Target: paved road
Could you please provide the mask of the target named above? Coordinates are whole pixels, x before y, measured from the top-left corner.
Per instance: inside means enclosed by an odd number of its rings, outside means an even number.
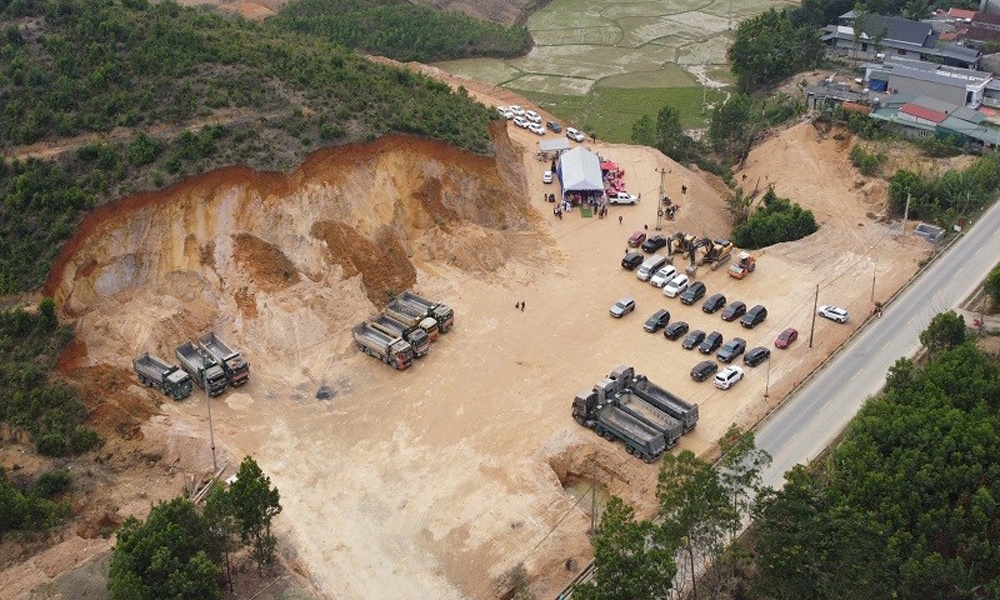
[[[785,472],[798,463],[806,464],[822,452],[843,430],[867,398],[881,390],[888,370],[899,357],[913,355],[919,348],[919,336],[936,314],[958,306],[979,284],[1000,260],[1000,203],[995,203],[949,250],[886,308],[882,316],[857,337],[810,382],[802,388],[756,430],[757,445],[771,454],[775,461],[763,474],[763,482],[777,489],[783,486]],[[825,329],[842,326],[826,319],[817,318],[816,335],[820,337]]]

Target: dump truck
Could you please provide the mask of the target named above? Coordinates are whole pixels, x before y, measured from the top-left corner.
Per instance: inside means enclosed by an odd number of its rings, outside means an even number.
[[[433,302],[415,294],[410,291],[404,291],[398,298],[410,304],[424,308],[427,316],[434,318],[437,322],[441,333],[447,333],[452,327],[454,323],[454,311],[449,307],[443,303]]]
[[[680,421],[683,425],[684,434],[688,432],[696,426],[699,416],[699,409],[697,404],[688,403],[677,396],[653,383],[645,375],[635,375],[632,367],[619,367],[612,372],[612,377],[619,376],[627,383],[622,384],[655,408]]]
[[[730,276],[737,279],[743,279],[746,275],[755,272],[756,260],[755,256],[744,251],[739,254],[737,263],[732,265],[728,270]]]
[[[227,378],[225,373],[212,357],[203,351],[194,342],[185,342],[175,348],[175,355],[179,362],[181,367],[202,389],[207,391],[209,396],[215,396],[225,392],[227,385]]]
[[[409,327],[419,327],[425,330],[431,342],[435,341],[438,337],[440,331],[438,321],[428,314],[424,308],[411,304],[400,299],[396,298],[386,306],[384,313],[385,314]]]
[[[430,347],[430,340],[426,332],[420,327],[410,327],[384,314],[380,314],[369,321],[369,324],[374,328],[393,337],[401,337],[407,341],[413,348],[416,357],[422,357],[429,353]]]
[[[199,340],[199,345],[201,349],[215,360],[222,368],[226,375],[229,386],[238,387],[248,382],[249,376],[249,364],[239,353],[234,351],[212,332],[202,336]]]
[[[184,371],[175,365],[168,363],[164,360],[148,353],[146,353],[133,359],[133,367],[141,383],[159,390],[176,401],[182,400],[192,393],[192,378]]]
[[[628,414],[653,427],[663,434],[666,447],[671,448],[677,444],[683,433],[683,424],[678,420],[665,413],[637,395],[631,389],[622,386],[622,380],[609,377],[598,382],[594,388],[598,395],[598,401],[610,401]]]
[[[573,401],[572,416],[579,424],[592,429],[599,435],[611,441],[620,440],[624,443],[628,453],[639,457],[648,463],[654,462],[666,449],[665,437],[659,430],[642,420],[626,412],[612,402],[600,402],[597,389],[577,394]]]
[[[363,322],[353,329],[353,335],[358,349],[363,352],[380,360],[384,363],[396,369],[401,370],[408,368],[412,362],[414,355],[413,347],[401,337],[389,335],[374,328],[367,322]]]

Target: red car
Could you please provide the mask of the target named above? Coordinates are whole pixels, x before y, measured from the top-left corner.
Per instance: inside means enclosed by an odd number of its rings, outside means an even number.
[[[796,329],[789,327],[780,333],[775,342],[775,346],[780,349],[786,349],[797,339],[798,333]]]
[[[628,246],[633,247],[639,247],[646,239],[646,234],[642,231],[635,231],[628,239]]]

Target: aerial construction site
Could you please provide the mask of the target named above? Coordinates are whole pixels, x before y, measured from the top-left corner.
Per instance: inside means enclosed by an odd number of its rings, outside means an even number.
[[[753,269],[737,249],[722,244],[732,230],[725,185],[647,148],[587,141],[581,144],[627,169],[628,191],[643,198],[633,206],[611,206],[608,218],[554,215],[546,197],[559,183],[543,183],[535,136],[498,120],[493,127],[494,157],[475,156],[429,140],[398,136],[318,152],[288,176],[233,167],[193,178],[159,192],[136,195],[91,212],[64,250],[45,287],[80,340],[60,365],[80,386],[115,383],[105,402],[131,409],[132,421],[114,424],[122,443],[162,458],[161,485],[121,487],[105,508],[112,523],[148,509],[149,501],[174,496],[187,481],[212,475],[206,396],[199,390],[175,402],[132,374],[132,360],[145,354],[173,359],[178,344],[214,332],[253,366],[249,381],[212,400],[213,432],[220,468],[252,454],[280,491],[284,511],[276,521],[283,558],[325,598],[392,598],[402,588],[421,598],[485,598],[502,595],[509,574],[521,564],[540,597],[560,589],[590,557],[590,511],[578,502],[585,483],[623,497],[647,515],[654,509],[658,453],[682,447],[707,456],[731,422],[751,427],[861,324],[874,299],[886,299],[910,277],[933,248],[922,239],[903,236],[883,219],[885,186],[864,183],[845,157],[848,141],[822,137],[808,124],[794,126],[755,149],[736,178],[750,188],[766,186],[814,211],[820,230],[805,239],[754,251]],[[651,397],[647,381],[697,409],[697,427],[682,427],[663,447],[637,459],[626,445],[605,440],[573,420],[573,398],[621,364],[629,365],[636,410]],[[766,321],[749,330],[668,297],[621,267],[623,249],[634,231],[670,236],[683,231],[711,241],[696,249],[706,258],[689,273],[712,294],[768,307]],[[688,371],[703,357],[641,327],[647,316],[663,308],[697,328],[773,349],[777,333],[793,325],[802,336],[727,391],[693,381]],[[434,326],[387,308],[406,289],[454,312],[451,332],[437,319],[442,336],[419,354]],[[415,360],[413,368],[389,368],[360,347],[355,328],[406,342]],[[83,532],[59,545],[68,564],[78,564],[112,543]],[[821,319],[810,334],[817,288],[819,304],[836,302],[852,312],[846,326]],[[506,91],[464,82],[474,96],[491,105],[528,103]],[[660,187],[680,209],[655,232]],[[613,320],[608,308],[626,295],[635,301],[635,313]],[[15,575],[30,579],[38,565],[26,564]],[[683,273],[689,260],[677,252],[673,264]]]

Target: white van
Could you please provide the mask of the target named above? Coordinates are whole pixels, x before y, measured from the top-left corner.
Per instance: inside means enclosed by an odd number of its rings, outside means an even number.
[[[643,281],[648,281],[655,272],[667,262],[667,258],[658,254],[654,254],[646,259],[636,271],[636,276]]]

